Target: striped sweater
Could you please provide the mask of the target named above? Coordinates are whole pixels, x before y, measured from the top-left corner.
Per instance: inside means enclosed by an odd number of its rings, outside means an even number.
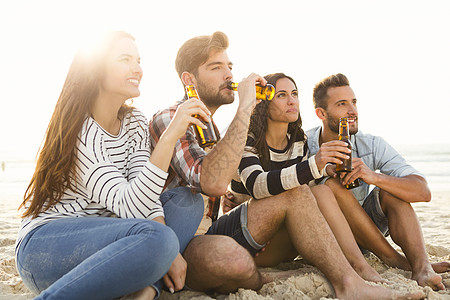
[[[292,145],[290,149],[279,150],[269,147],[270,159],[270,170],[264,170],[256,150],[253,146],[255,142],[253,137],[249,135],[241,162],[238,169],[238,174],[233,179],[230,184],[230,189],[239,203],[250,196],[255,199],[260,199],[276,195],[303,184],[307,184],[312,180],[323,177],[323,170],[319,171],[315,162],[315,156],[308,158],[308,149],[306,141],[297,140]]]
[[[35,228],[56,219],[80,217],[104,217],[117,216],[123,218],[141,218],[152,219],[158,216],[164,216],[159,197],[168,174],[149,162],[150,155],[148,125],[145,116],[137,109],[127,114],[122,122],[119,134],[115,137],[106,131],[92,118],[88,118],[84,123],[78,138],[76,149],[76,174],[72,175],[75,179],[75,192],[68,189],[64,192],[61,201],[33,219],[29,217],[23,218],[16,245],[16,251],[26,234]]]

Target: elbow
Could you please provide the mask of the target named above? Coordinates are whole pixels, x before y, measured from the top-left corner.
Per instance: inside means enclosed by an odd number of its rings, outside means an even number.
[[[432,194],[430,189],[426,183],[425,181],[422,191],[421,195],[422,201],[420,202],[430,202],[432,198]]]
[[[206,186],[202,186],[202,193],[212,197],[218,197],[223,195],[226,194],[228,186],[228,183],[213,183],[215,184],[210,184]]]
[[[432,198],[432,196],[431,191],[427,188],[425,192],[423,193],[422,198],[423,199],[422,202],[430,202]]]
[[[416,191],[415,196],[417,200],[412,202],[430,202],[432,198],[432,194],[425,179],[421,177],[417,176],[415,176],[416,182],[415,180],[414,185],[416,185],[416,188],[411,190]]]
[[[415,195],[415,200],[411,202],[430,202],[432,198],[432,196],[431,192],[427,186],[424,190],[420,192]]]

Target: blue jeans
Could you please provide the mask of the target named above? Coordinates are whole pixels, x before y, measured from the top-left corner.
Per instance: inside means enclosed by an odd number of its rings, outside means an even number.
[[[188,187],[179,187],[166,191],[160,196],[160,200],[163,206],[165,217],[165,221],[168,226],[173,229],[179,239],[180,247],[180,253],[183,253],[187,245],[193,237],[202,219],[204,211],[204,201],[200,193],[194,195]]]
[[[186,247],[194,235],[202,219],[204,211],[204,202],[201,194],[193,194],[188,187],[176,187],[161,194],[160,199],[164,209],[165,221],[168,226],[173,229],[177,236],[179,241],[180,253],[183,253]],[[163,280],[159,280],[154,286],[159,294],[159,292],[164,284]]]
[[[168,226],[149,220],[91,217],[59,219],[39,227],[28,234],[23,241],[18,251],[17,258],[18,271],[26,286],[33,292],[40,295],[34,299],[110,299],[134,292],[150,285],[156,286],[158,294],[162,276],[166,274],[176,255],[186,247],[196,230],[203,214],[203,200],[200,195],[193,195],[188,188],[177,188],[162,194],[161,199],[164,209]]]

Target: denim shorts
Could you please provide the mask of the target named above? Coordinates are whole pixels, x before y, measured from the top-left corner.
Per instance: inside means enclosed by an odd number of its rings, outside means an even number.
[[[253,256],[261,250],[265,245],[258,244],[253,238],[250,233],[247,226],[247,221],[248,202],[243,203],[226,214],[221,216],[220,218],[213,222],[211,226],[206,233],[206,235],[224,235],[228,236],[232,238],[238,243],[250,252],[251,255]]]
[[[380,192],[380,188],[375,187],[371,192],[366,198],[362,206],[365,211],[373,221],[378,228],[384,236],[389,236],[388,223],[388,219],[382,210],[379,196]]]

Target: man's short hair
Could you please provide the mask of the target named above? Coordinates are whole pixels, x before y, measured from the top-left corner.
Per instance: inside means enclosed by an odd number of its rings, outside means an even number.
[[[211,50],[215,50],[224,51],[228,48],[229,43],[228,38],[223,32],[218,31],[209,36],[201,36],[195,37],[185,42],[178,51],[175,63],[176,70],[180,78],[183,72],[188,72],[194,74],[196,77],[198,74],[198,70],[199,66],[206,62],[209,57]]]
[[[316,108],[320,107],[326,110],[327,108],[327,103],[328,97],[327,93],[328,89],[333,87],[350,86],[348,78],[344,75],[340,73],[333,75],[329,76],[323,79],[315,85],[313,92],[313,99],[314,107]]]

